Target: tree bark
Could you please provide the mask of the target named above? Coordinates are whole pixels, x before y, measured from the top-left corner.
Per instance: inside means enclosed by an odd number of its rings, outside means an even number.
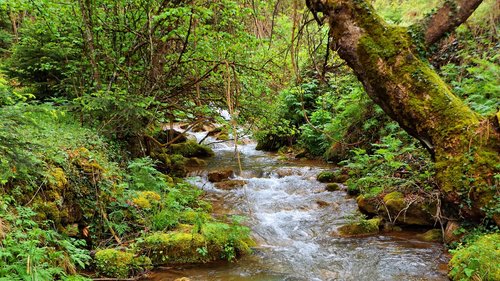
[[[372,6],[363,0],[315,0],[316,7],[322,6],[322,11],[329,21],[332,46],[353,70],[371,98],[377,104],[408,133],[421,141],[428,150],[435,156],[437,180],[446,201],[455,206],[465,206],[460,209],[461,214],[469,218],[479,219],[486,215],[485,208],[491,208],[498,204],[498,180],[493,177],[499,172],[500,133],[497,120],[482,118],[451,93],[450,89],[425,60],[420,57],[406,28],[389,25],[378,16]],[[439,31],[426,31],[433,34],[444,34],[451,24],[443,24]]]
[[[438,41],[443,35],[452,31],[461,24],[466,21],[483,1],[484,0],[455,0],[451,1],[444,1],[443,5],[428,17],[420,24],[424,26],[424,39],[426,45],[430,45]]]

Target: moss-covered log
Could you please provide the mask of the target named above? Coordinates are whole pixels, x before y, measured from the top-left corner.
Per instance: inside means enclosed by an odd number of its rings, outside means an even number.
[[[498,187],[494,177],[498,172],[500,144],[498,120],[493,117],[489,119],[479,116],[450,91],[450,89],[436,73],[427,61],[419,55],[409,29],[388,24],[377,15],[372,6],[363,0],[315,0],[316,12],[323,12],[330,26],[331,45],[348,64],[352,68],[368,94],[391,118],[397,121],[404,130],[421,141],[436,160],[437,178],[446,201],[457,207],[462,206],[460,213],[469,218],[484,218],[487,209],[498,205]]]

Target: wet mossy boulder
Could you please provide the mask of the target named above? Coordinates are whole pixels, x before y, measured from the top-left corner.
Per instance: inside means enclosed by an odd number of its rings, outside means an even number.
[[[331,192],[341,190],[341,185],[337,183],[329,183],[325,188],[326,190]]]
[[[379,206],[379,214],[387,216],[387,211],[388,211],[392,219],[395,219],[397,223],[404,225],[427,226],[432,226],[435,222],[434,216],[437,211],[436,203],[427,198],[413,196],[413,199],[406,199],[404,195],[400,192],[391,192],[383,197],[383,206]]]
[[[216,182],[220,182],[224,180],[226,180],[233,176],[234,172],[232,169],[220,169],[222,170],[218,170],[209,172],[207,176],[209,181],[214,183]]]
[[[188,158],[185,163],[186,166],[189,167],[195,168],[196,167],[202,167],[207,165],[207,162],[205,160],[197,158],[198,157],[191,157],[193,158]]]
[[[339,170],[329,171],[324,171],[318,174],[317,176],[317,180],[324,183],[345,183],[348,179],[347,171],[341,170],[343,169],[337,169]]]
[[[449,277],[453,280],[500,280],[500,233],[496,233],[494,234],[484,235],[477,240],[464,247],[459,248],[452,252],[453,256],[449,263],[450,272],[449,273]]]
[[[172,176],[181,178],[187,176],[187,170],[186,168],[188,159],[183,156],[179,154],[168,154],[164,152],[160,153],[153,153],[151,156],[153,159],[158,160],[156,167],[158,170],[164,173],[167,173]]]
[[[137,274],[149,269],[151,269],[151,261],[148,257],[142,256],[136,257],[133,253],[129,252],[122,251],[115,249],[105,249],[103,250],[98,250],[95,255],[95,260],[96,270],[98,274],[104,276],[112,278],[119,278],[123,279]]]
[[[171,154],[178,154],[188,158],[193,157],[203,158],[210,157],[214,156],[214,153],[212,149],[205,145],[201,145],[196,142],[197,141],[190,140],[189,141],[182,143],[174,144],[170,146]]]
[[[421,234],[417,234],[416,237],[421,240],[427,242],[441,242],[443,241],[443,237],[442,230],[440,229],[431,229],[426,232]]]
[[[338,228],[338,231],[341,236],[356,236],[371,235],[379,233],[379,227],[382,221],[379,217],[367,220],[363,219],[359,221],[353,222],[342,226]]]
[[[335,179],[335,175],[334,172],[328,171],[322,171],[317,175],[317,179],[319,182],[326,183],[333,183]]]
[[[155,265],[166,264],[199,263],[207,262],[216,259],[212,256],[200,254],[197,250],[205,247],[207,241],[201,234],[197,233],[171,232],[166,233],[158,232],[149,235],[141,239],[137,244],[137,248],[141,249],[141,253],[149,257]]]

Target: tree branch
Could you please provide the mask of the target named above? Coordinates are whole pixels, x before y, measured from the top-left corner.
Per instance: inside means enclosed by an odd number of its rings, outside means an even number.
[[[466,21],[483,1],[484,0],[450,0],[446,1],[445,0],[443,5],[421,23],[418,24],[423,24],[424,28],[423,32],[426,46],[429,46],[435,43],[439,40],[446,34],[452,31]]]

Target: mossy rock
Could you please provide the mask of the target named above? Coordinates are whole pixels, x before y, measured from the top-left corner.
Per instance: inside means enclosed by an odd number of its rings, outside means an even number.
[[[335,173],[330,171],[322,171],[317,175],[317,179],[319,182],[326,183],[333,183],[335,178]]]
[[[164,233],[162,232],[157,232],[149,235],[141,239],[137,244],[137,248],[141,249],[141,253],[149,257],[154,264],[171,264],[194,263],[201,263],[211,261],[216,259],[214,256],[202,255],[197,250],[205,247],[207,241],[201,234],[195,233],[173,232]]]
[[[178,154],[188,158],[193,157],[205,158],[206,157],[211,157],[215,155],[212,149],[207,146],[198,144],[198,143],[192,140],[190,140],[184,143],[174,144],[170,147],[172,154]]]
[[[428,242],[442,242],[443,240],[442,230],[440,229],[432,229],[424,233],[416,235],[417,238],[423,241]]]
[[[432,202],[425,198],[419,198],[411,202],[406,202],[405,197],[401,192],[391,192],[383,197],[384,206],[379,206],[379,214],[386,216],[388,210],[392,219],[396,218],[396,222],[403,225],[432,226],[435,222],[433,216],[436,212],[436,203]]]
[[[173,264],[196,263],[204,263],[219,260],[231,260],[244,254],[251,253],[250,247],[253,242],[246,234],[241,234],[239,238],[234,228],[224,223],[214,222],[206,222],[200,229],[196,229],[192,226],[188,225],[183,225],[183,230],[168,232],[159,232],[151,234],[139,240],[136,245],[143,255],[150,257],[154,264]]]
[[[453,251],[453,256],[449,263],[450,272],[449,273],[449,277],[453,280],[500,280],[500,234],[496,233],[482,236],[476,241],[464,247]]]
[[[122,251],[114,249],[106,249],[102,250],[98,250],[95,255],[96,271],[101,275],[112,278],[126,278],[151,268],[151,260],[147,257],[142,256],[136,257],[133,253],[129,252]]]
[[[379,227],[382,221],[379,217],[367,220],[363,220],[356,222],[350,223],[342,226],[338,228],[339,233],[343,236],[356,236],[371,235],[379,233]]]
[[[359,195],[356,199],[358,206],[358,208],[362,213],[370,215],[374,215],[378,214],[379,206],[380,205],[377,198],[375,197],[368,198],[363,195]]]
[[[389,210],[390,211],[397,214],[400,211],[406,207],[405,199],[403,194],[399,192],[391,192],[383,197],[383,201],[386,206]]]
[[[189,167],[202,167],[207,165],[206,161],[202,159],[200,159],[196,157],[191,157],[193,158],[188,158],[185,163],[186,166]]]
[[[187,174],[186,163],[187,165],[187,158],[179,154],[173,154],[173,155],[164,152],[160,153],[154,153],[150,156],[154,159],[159,161],[156,165],[156,168],[160,171],[164,173],[168,173],[170,175],[174,177],[185,177]]]
[[[341,188],[340,184],[336,183],[331,183],[327,184],[327,185],[325,189],[326,189],[326,190],[331,192],[341,190]]]

